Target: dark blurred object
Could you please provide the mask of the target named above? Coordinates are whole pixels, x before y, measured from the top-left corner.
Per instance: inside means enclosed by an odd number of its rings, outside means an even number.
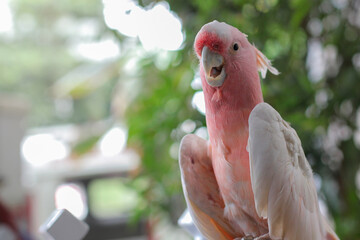
[[[15,221],[14,217],[10,211],[4,204],[0,199],[0,225],[3,225],[9,228],[14,236],[15,236],[17,240],[23,240],[23,238],[22,238],[19,230]]]

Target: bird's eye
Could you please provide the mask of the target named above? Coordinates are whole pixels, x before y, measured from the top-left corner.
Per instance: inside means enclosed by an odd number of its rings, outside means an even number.
[[[239,46],[236,42],[233,46],[233,48],[236,52],[239,48]]]

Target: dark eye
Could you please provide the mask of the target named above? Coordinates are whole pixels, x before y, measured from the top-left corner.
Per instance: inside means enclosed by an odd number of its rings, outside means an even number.
[[[233,46],[233,48],[236,52],[239,48],[239,46],[236,42]]]

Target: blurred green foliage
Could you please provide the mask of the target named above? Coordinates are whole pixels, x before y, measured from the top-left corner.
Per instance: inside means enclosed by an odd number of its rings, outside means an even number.
[[[107,178],[95,180],[89,184],[89,204],[90,210],[95,217],[101,219],[109,219],[117,217],[125,214],[127,215],[131,213],[136,206],[139,200],[137,194],[134,189],[130,188],[123,183],[127,180],[124,178]]]
[[[336,226],[336,230],[341,239],[360,239],[360,233],[360,211],[359,190],[356,186],[356,174],[359,169],[359,143],[355,143],[355,133],[360,126],[355,123],[360,119],[355,115],[359,112],[360,70],[355,68],[354,57],[360,50],[359,38],[360,34],[360,25],[354,23],[353,19],[360,5],[359,1],[308,1],[302,0],[282,1],[272,0],[242,1],[170,1],[170,7],[182,18],[186,38],[185,47],[177,53],[182,60],[178,66],[174,67],[170,65],[168,69],[145,75],[144,84],[144,94],[133,103],[135,109],[128,113],[130,132],[130,142],[137,142],[143,148],[144,169],[143,174],[151,179],[155,187],[163,191],[167,198],[156,199],[170,206],[172,201],[171,194],[178,194],[178,181],[177,162],[173,161],[169,153],[173,144],[178,142],[184,134],[179,128],[179,124],[188,118],[195,120],[197,127],[205,126],[204,118],[190,108],[192,89],[184,90],[177,85],[180,78],[189,85],[196,70],[197,60],[192,52],[193,39],[202,25],[215,19],[227,22],[249,35],[249,39],[267,56],[273,60],[273,64],[282,74],[278,76],[268,75],[263,82],[264,99],[275,107],[280,113],[297,131],[302,141],[304,149],[315,172],[322,180],[320,196],[326,203]],[[311,67],[322,68],[309,60],[309,48],[312,40],[320,43],[322,52],[317,58],[323,58],[325,67],[320,77],[311,77],[310,71]],[[174,103],[174,112],[167,112],[166,107],[171,98]],[[335,48],[335,67],[331,62],[330,53]],[[151,65],[143,71],[151,71]]]
[[[187,119],[193,120],[197,129],[205,126],[205,118],[190,105],[195,90],[190,87],[197,70],[198,63],[192,48],[194,38],[202,25],[215,19],[226,22],[238,28],[249,36],[249,41],[254,43],[266,56],[273,60],[273,64],[282,74],[278,76],[268,75],[262,82],[264,97],[297,131],[302,141],[305,152],[317,176],[321,176],[320,198],[325,201],[336,226],[336,231],[342,240],[360,239],[360,191],[356,184],[356,175],[359,170],[360,139],[356,140],[355,133],[360,131],[360,54],[360,45],[359,0],[292,0],[288,1],[270,0],[223,0],[177,0],[169,1],[171,9],[181,18],[186,39],[181,50],[167,53],[149,53],[142,50],[139,41],[134,40],[133,47],[126,49],[129,39],[115,31],[107,28],[104,22],[101,0],[83,1],[13,0],[14,20],[17,36],[12,39],[0,38],[0,54],[7,57],[0,58],[0,92],[11,92],[24,95],[32,104],[30,126],[37,126],[70,122],[77,123],[107,119],[125,121],[129,129],[129,145],[140,153],[142,160],[142,168],[132,185],[143,199],[136,215],[168,213],[176,220],[183,206],[178,163],[176,158],[180,139],[186,134],[180,126]],[[120,57],[113,62],[104,64],[92,63],[71,54],[69,49],[74,41],[90,42],[100,40],[105,36],[115,39],[122,50]],[[73,26],[89,20],[96,22],[97,34],[82,36]],[[95,144],[97,137],[92,136],[87,142],[78,144],[75,150],[82,153]],[[133,71],[127,70],[127,65],[140,50],[141,57]],[[56,105],[69,102],[73,109],[69,112],[56,111]],[[139,3],[145,7],[155,3],[151,0],[144,0]],[[68,24],[57,27],[64,18]],[[320,71],[320,75],[314,76],[310,71]],[[318,48],[308,51],[317,44]],[[310,62],[313,52],[315,56]],[[83,74],[80,78],[77,72]]]

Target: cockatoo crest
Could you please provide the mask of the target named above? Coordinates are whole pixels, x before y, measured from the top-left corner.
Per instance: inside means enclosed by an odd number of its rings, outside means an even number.
[[[271,65],[271,61],[260,51],[254,46],[256,53],[256,57],[258,70],[261,74],[261,76],[263,79],[267,76],[266,75],[268,69],[272,74],[277,75],[279,74],[279,71]]]

